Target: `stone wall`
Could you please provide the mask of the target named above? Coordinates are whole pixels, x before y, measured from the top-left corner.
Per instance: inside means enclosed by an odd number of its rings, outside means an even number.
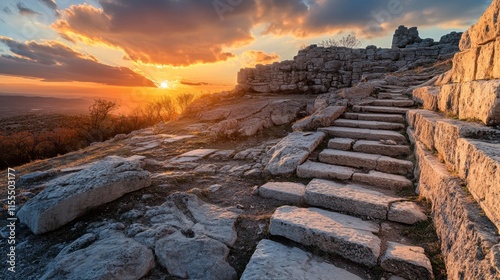
[[[341,47],[319,47],[313,45],[299,51],[293,60],[278,62],[268,65],[258,65],[254,68],[245,68],[240,70],[238,74],[238,84],[237,89],[246,91],[265,92],[288,92],[323,93],[341,88],[349,87],[362,80],[364,75],[378,73],[392,72],[419,61],[430,62],[450,57],[450,55],[458,51],[458,41],[461,34],[455,32],[444,36],[439,42],[435,42],[431,39],[419,40],[407,40],[407,44],[400,42],[397,48],[386,49],[369,46],[365,49],[352,49]],[[415,28],[411,28],[412,32],[418,34]]]
[[[500,11],[500,2],[494,1],[481,17],[478,22],[463,34],[460,43],[460,52],[455,55],[453,61],[453,69],[439,78],[435,85],[421,89],[415,94],[427,109],[438,110],[455,116],[463,120],[476,120],[491,126],[500,125],[500,23],[498,18]]]
[[[449,279],[500,279],[500,169],[500,131],[497,127],[500,123],[500,70],[494,70],[500,67],[500,24],[498,17],[500,13],[500,0],[495,0],[475,25],[465,32],[460,42],[461,52],[454,56],[452,70],[436,78],[434,85],[420,88],[413,91],[414,99],[423,104],[424,109],[408,111],[407,118],[410,127],[407,132],[416,148],[418,188],[419,194],[432,202],[432,216],[441,244]]]

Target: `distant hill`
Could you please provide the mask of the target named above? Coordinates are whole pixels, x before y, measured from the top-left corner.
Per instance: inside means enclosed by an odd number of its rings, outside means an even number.
[[[94,102],[90,99],[85,99],[81,98],[77,99],[55,98],[51,97],[36,97],[26,96],[10,95],[6,93],[0,93],[0,118],[4,118],[23,115],[34,114],[62,114],[69,115],[87,113],[88,111],[88,107]]]

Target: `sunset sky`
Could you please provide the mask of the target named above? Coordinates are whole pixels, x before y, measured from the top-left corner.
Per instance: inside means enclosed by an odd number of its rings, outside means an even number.
[[[439,40],[440,36],[453,31],[465,31],[484,11],[492,0],[327,0],[63,0],[1,0],[0,5],[0,92],[59,97],[89,97],[98,96],[139,101],[153,94],[176,92],[213,92],[233,88],[236,83],[236,74],[240,68],[293,58],[300,46],[319,42],[329,38],[339,38],[352,33],[361,39],[363,47],[370,45],[389,47],[397,25],[418,26],[422,38],[430,37]]]

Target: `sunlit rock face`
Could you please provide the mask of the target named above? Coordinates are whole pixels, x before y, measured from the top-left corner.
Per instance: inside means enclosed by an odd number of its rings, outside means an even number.
[[[374,74],[392,72],[406,66],[425,61],[432,62],[443,59],[448,59],[459,50],[458,45],[462,33],[453,32],[442,37],[438,43],[431,39],[420,39],[416,26],[408,29],[401,25],[395,32],[392,49],[378,48],[374,46],[369,46],[364,49],[353,49],[341,47],[319,47],[312,45],[305,49],[299,51],[293,60],[278,62],[268,65],[258,65],[254,68],[243,68],[238,74],[238,89],[260,93],[293,93],[297,92],[310,93],[323,93],[350,86],[361,81],[364,76]]]
[[[498,17],[500,13],[500,0],[494,0],[475,25],[471,26],[463,35],[460,42],[460,52],[454,55],[452,69],[436,78],[431,85],[413,90],[413,99],[422,104],[425,110],[413,110],[408,112],[407,119],[410,126],[408,131],[415,143],[419,182],[419,194],[430,200],[433,205],[433,220],[439,237],[449,279],[497,279],[500,272],[498,233],[500,229],[500,187],[498,183],[500,179],[500,112],[500,23]]]
[[[500,125],[500,24],[498,17],[500,10],[500,5],[498,1],[494,1],[481,17],[478,22],[463,34],[459,44],[461,52],[456,54],[453,59],[453,69],[449,72],[442,75],[433,86],[419,89],[416,95],[427,109],[438,110],[455,116],[462,120],[476,120],[490,126]]]

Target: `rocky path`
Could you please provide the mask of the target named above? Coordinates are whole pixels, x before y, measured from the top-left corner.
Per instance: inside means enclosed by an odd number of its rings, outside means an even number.
[[[278,208],[273,214],[270,223],[270,233],[273,237],[282,237],[306,248],[335,255],[351,263],[342,269],[300,249],[283,245],[274,241],[266,240],[261,241],[241,279],[270,279],[268,275],[289,275],[302,274],[304,279],[362,279],[369,277],[356,270],[356,266],[382,271],[383,276],[392,279],[434,279],[431,264],[422,247],[416,246],[401,236],[397,229],[402,225],[409,227],[428,218],[421,207],[416,203],[404,197],[414,194],[412,150],[406,135],[405,113],[415,104],[405,93],[407,87],[381,86],[376,99],[353,106],[328,127],[320,127],[316,131],[325,133],[328,141],[327,147],[318,148],[309,159],[298,167],[296,173],[298,177],[311,180],[307,185],[287,182],[271,182],[259,187],[260,196],[281,200],[290,204]],[[341,271],[333,274],[325,273],[332,270]],[[416,77],[414,81],[419,82],[422,77]]]

